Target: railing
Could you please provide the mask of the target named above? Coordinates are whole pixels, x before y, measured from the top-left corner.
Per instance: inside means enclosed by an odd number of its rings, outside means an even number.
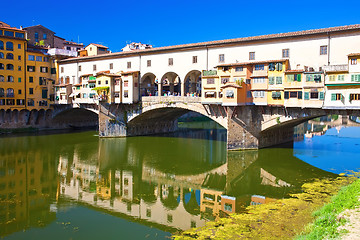
[[[178,103],[176,102],[183,103],[201,103],[201,97],[194,97],[188,96],[190,97],[178,96],[143,96],[142,98],[142,102],[161,103],[170,103],[168,102],[174,103]]]
[[[48,50],[48,54],[53,55],[51,56],[58,55],[69,56],[73,57],[77,57],[78,54],[77,51],[73,51],[62,49],[54,48],[52,48]]]
[[[324,66],[323,69],[324,71],[329,72],[335,72],[344,71],[348,71],[348,64],[343,64],[339,65],[332,65]]]
[[[6,97],[14,97],[14,93],[8,93],[7,92]]]

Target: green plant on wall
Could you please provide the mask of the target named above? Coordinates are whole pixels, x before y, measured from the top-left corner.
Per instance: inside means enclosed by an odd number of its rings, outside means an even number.
[[[237,85],[241,86],[243,82],[243,79],[239,80],[241,79],[237,79],[236,82]]]

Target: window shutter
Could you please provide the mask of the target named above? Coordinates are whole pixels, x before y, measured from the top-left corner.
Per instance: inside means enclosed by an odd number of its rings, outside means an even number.
[[[320,100],[324,100],[324,92],[320,92],[319,94],[319,98]]]
[[[272,85],[274,84],[274,77],[269,77],[269,84]]]
[[[282,77],[276,77],[276,84],[282,84]]]
[[[42,90],[42,97],[43,99],[47,99],[47,94],[48,90]]]
[[[297,81],[300,82],[301,82],[301,74],[297,74]]]
[[[355,75],[351,75],[351,81],[353,82],[355,79]]]
[[[309,92],[304,92],[304,98],[305,100],[309,100]]]
[[[298,91],[298,99],[302,99],[302,91]]]
[[[331,94],[331,101],[336,101],[336,94]]]
[[[289,99],[289,93],[290,92],[286,91],[284,93],[284,99]]]

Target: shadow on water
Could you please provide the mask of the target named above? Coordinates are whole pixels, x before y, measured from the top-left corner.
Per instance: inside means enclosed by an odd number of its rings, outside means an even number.
[[[96,235],[111,239],[119,235],[132,237],[132,239],[164,239],[170,232],[203,226],[211,216],[241,211],[241,206],[266,202],[266,199],[275,199],[287,197],[289,193],[299,191],[301,184],[314,178],[333,177],[337,176],[300,161],[295,157],[292,149],[286,148],[263,149],[258,151],[226,152],[226,142],[222,140],[223,132],[214,132],[216,136],[210,137],[208,130],[190,132],[190,137],[157,136],[108,139],[99,139],[94,132],[32,136],[25,136],[13,138],[0,138],[0,236],[10,239],[29,238],[78,239],[94,239]]]

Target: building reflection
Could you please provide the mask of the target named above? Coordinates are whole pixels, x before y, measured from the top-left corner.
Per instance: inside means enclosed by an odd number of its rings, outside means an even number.
[[[19,140],[15,138],[8,141],[9,148],[1,149],[0,154],[0,236],[4,237],[10,234],[21,230],[25,230],[31,227],[42,227],[52,222],[56,219],[56,215],[54,207],[51,203],[57,194],[57,185],[58,181],[56,168],[56,164],[51,154],[44,154],[39,150],[13,151],[11,143]]]

